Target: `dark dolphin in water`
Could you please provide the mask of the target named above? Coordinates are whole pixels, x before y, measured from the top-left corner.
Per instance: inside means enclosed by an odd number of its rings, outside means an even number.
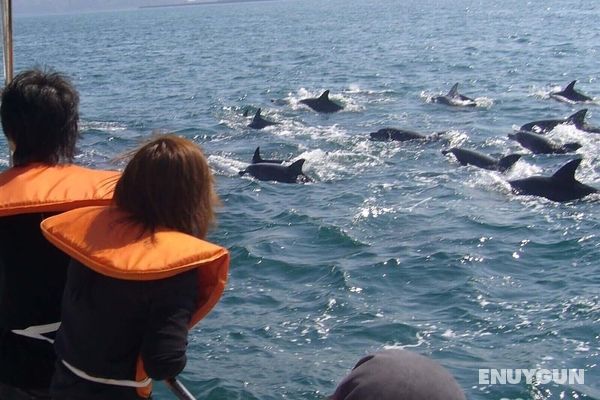
[[[508,134],[509,138],[518,142],[524,147],[536,154],[564,154],[569,152],[573,152],[582,147],[579,143],[574,142],[562,144],[555,143],[542,135],[536,133],[525,131],[519,131],[513,134]]]
[[[252,160],[252,164],[263,163],[283,164],[283,160],[271,159],[263,159],[260,155],[260,147],[257,147],[254,153]]]
[[[480,153],[473,150],[454,147],[446,150],[442,150],[442,154],[446,155],[449,153],[453,154],[461,165],[473,165],[481,168],[503,172],[504,172],[510,168],[521,158],[521,154],[513,154],[497,159],[491,157],[485,154]]]
[[[598,127],[592,126],[586,123],[585,120],[580,121],[582,122],[576,121],[575,125],[577,129],[590,133],[600,133],[600,127]],[[584,119],[585,117],[585,113],[587,112],[587,108],[583,110]]]
[[[463,95],[458,92],[458,83],[456,83],[446,95],[442,96],[436,96],[431,99],[431,102],[443,104],[451,106],[465,106],[472,107],[477,105],[475,100]]]
[[[309,98],[300,100],[299,102],[306,105],[315,111],[325,113],[331,113],[339,111],[343,109],[343,107],[329,99],[330,90],[326,90],[317,98]]]
[[[577,91],[574,87],[577,80],[574,80],[567,85],[563,90],[555,92],[550,92],[550,97],[555,99],[559,101],[572,103],[585,102],[590,102],[594,100],[590,97],[585,95]]]
[[[428,136],[412,131],[402,129],[394,128],[382,128],[375,132],[370,132],[370,140],[379,141],[398,141],[421,140],[434,140],[438,138],[440,134],[442,134],[445,132],[439,132],[432,135]]]
[[[276,163],[257,163],[251,164],[244,170],[239,172],[240,177],[247,173],[259,180],[264,181],[273,181],[285,183],[297,183],[300,177],[300,182],[309,182],[312,180],[302,172],[302,167],[306,159],[300,159],[288,166],[284,166]]]
[[[254,129],[261,129],[270,126],[280,124],[277,122],[275,122],[264,119],[261,115],[261,108],[258,108],[251,122],[251,123],[247,126]]]
[[[590,194],[599,192],[596,188],[583,184],[575,179],[575,173],[582,160],[582,158],[569,161],[550,177],[539,176],[535,176],[522,179],[509,181],[510,185],[515,193],[521,195],[531,195],[543,197],[553,201],[560,202],[575,200],[580,199]]]
[[[557,125],[564,124],[571,124],[578,128],[576,129],[586,130],[582,128],[586,126],[585,121],[585,116],[588,110],[586,109],[582,109],[564,119],[554,120],[545,120],[535,121],[522,125],[520,128],[521,131],[528,131],[541,134],[549,132],[554,129]]]

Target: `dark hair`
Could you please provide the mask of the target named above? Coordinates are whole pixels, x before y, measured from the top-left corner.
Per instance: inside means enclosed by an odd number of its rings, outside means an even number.
[[[71,162],[74,156],[76,142],[78,137],[79,103],[79,94],[68,79],[59,73],[32,69],[19,74],[6,86],[2,92],[0,111],[2,127],[7,138],[14,143],[15,149],[12,159],[15,166],[22,165],[32,162],[40,162],[52,164],[56,164],[62,161]]]
[[[128,213],[132,220],[141,224],[147,230],[153,233],[160,227],[172,229],[204,239],[215,218],[214,209],[219,202],[214,189],[213,177],[208,164],[200,148],[192,141],[172,135],[163,135],[142,146],[134,155],[127,165],[115,188],[114,199],[116,206]]]

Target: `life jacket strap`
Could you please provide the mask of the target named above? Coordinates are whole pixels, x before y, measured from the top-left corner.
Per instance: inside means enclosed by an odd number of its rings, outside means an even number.
[[[81,378],[92,382],[110,385],[119,386],[138,388],[142,388],[147,386],[151,384],[152,379],[148,377],[142,381],[126,380],[96,377],[92,376],[81,370],[73,366],[66,361],[61,359],[62,362],[72,373]]]
[[[44,334],[55,332],[59,329],[61,323],[59,322],[49,324],[37,325],[28,327],[22,330],[12,330],[11,332],[15,334],[35,339],[42,340],[46,341],[50,343],[54,343],[54,340],[48,337],[44,336]]]

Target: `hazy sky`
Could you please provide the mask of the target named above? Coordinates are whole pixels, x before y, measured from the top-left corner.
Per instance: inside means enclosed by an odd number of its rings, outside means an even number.
[[[85,12],[103,10],[132,9],[147,5],[158,5],[165,4],[184,3],[189,1],[183,0],[13,0],[13,12],[15,15],[24,14],[39,14],[58,13]],[[203,2],[199,0],[196,2]]]

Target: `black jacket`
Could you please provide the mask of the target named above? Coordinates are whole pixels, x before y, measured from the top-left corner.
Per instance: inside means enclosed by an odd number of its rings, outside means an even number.
[[[10,332],[14,329],[23,329],[31,326],[58,322],[60,318],[60,301],[63,290],[69,258],[53,246],[43,237],[39,226],[41,221],[52,214],[33,213],[0,218],[0,383],[26,389],[48,389],[54,368],[55,358],[52,346],[49,342],[20,336]]]
[[[141,355],[147,373],[154,381],[176,376],[185,367],[188,327],[189,321],[196,308],[198,288],[197,272],[193,269],[170,278],[150,281],[133,281],[117,279],[102,275],[74,260],[70,262],[62,306],[62,325],[57,334],[55,345],[59,365],[51,386],[51,392],[54,399],[139,399],[134,389],[90,382],[76,376],[62,366],[61,359],[92,376],[105,378],[135,380],[136,359]]]

